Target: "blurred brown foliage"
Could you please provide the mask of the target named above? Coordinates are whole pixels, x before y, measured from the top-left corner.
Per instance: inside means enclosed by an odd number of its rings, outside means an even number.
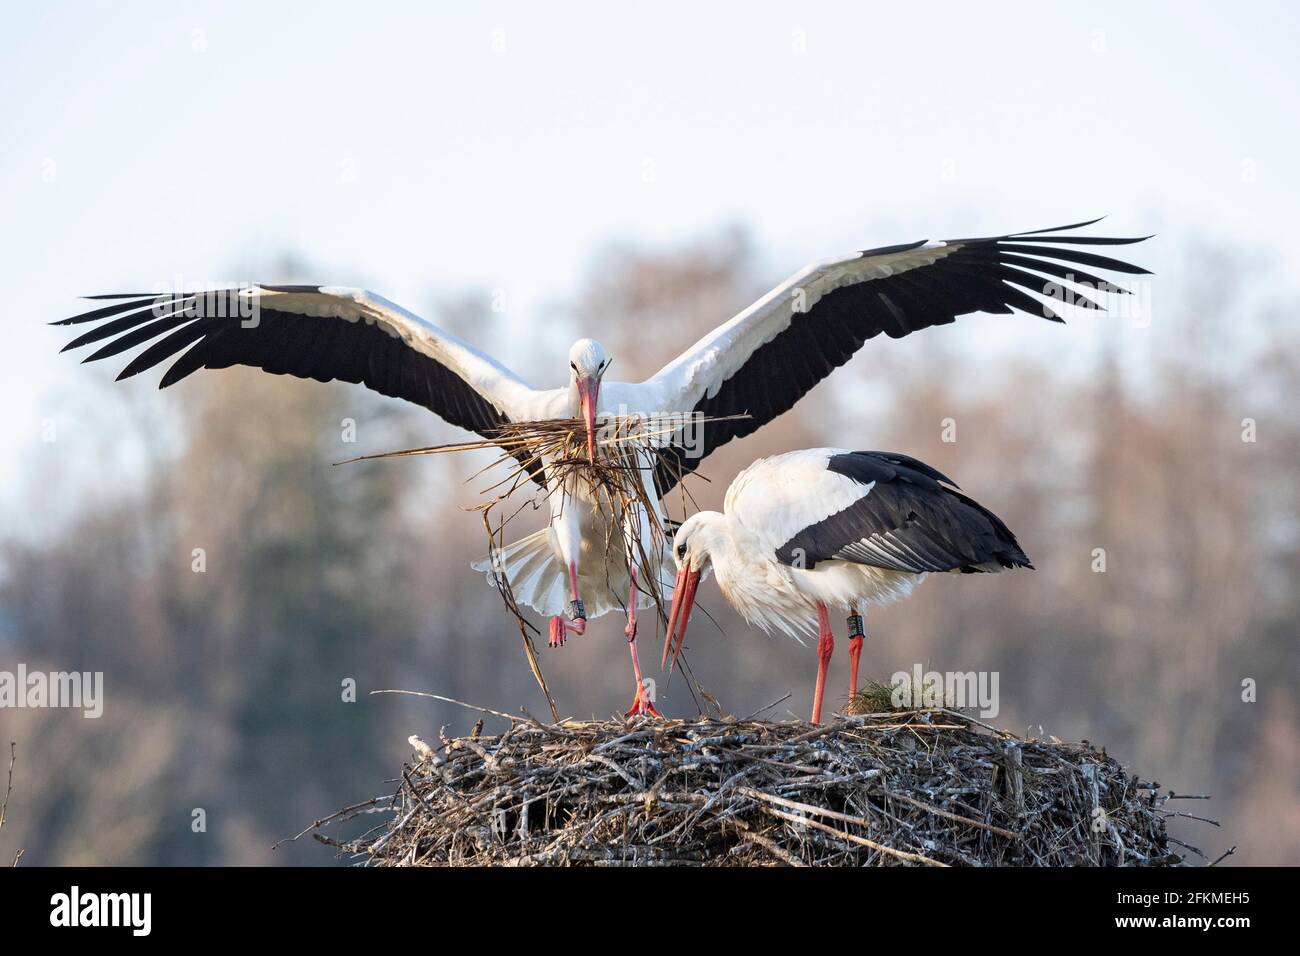
[[[38,540],[0,539],[0,668],[104,670],[107,704],[98,721],[67,710],[0,710],[0,740],[18,740],[20,761],[3,840],[26,849],[25,863],[327,863],[330,852],[311,843],[269,848],[326,812],[378,793],[408,753],[407,735],[466,729],[475,715],[436,702],[366,693],[384,686],[431,691],[501,709],[545,713],[510,618],[469,562],[485,548],[480,519],[457,509],[475,504],[479,461],[440,457],[331,466],[349,455],[450,439],[455,432],[422,411],[351,388],[236,371],[200,374],[162,395],[134,381],[124,386],[131,440],[144,450],[145,465],[129,478],[106,455],[105,484],[58,531]],[[1263,306],[1237,302],[1234,260],[1208,249],[1189,271],[1202,282],[1158,318],[1165,334],[1138,382],[1118,361],[1138,330],[1116,331],[1090,375],[1059,375],[1052,356],[992,361],[961,333],[963,323],[1033,322],[1029,317],[976,317],[899,342],[876,341],[781,420],[712,457],[691,490],[702,507],[716,507],[733,474],[760,455],[822,444],[906,451],[944,470],[1015,529],[1039,572],[932,579],[906,603],[869,614],[866,669],[882,678],[920,662],[942,669],[999,671],[1003,726],[1098,742],[1143,777],[1215,799],[1193,809],[1223,821],[1223,832],[1173,827],[1212,856],[1238,843],[1237,863],[1300,863],[1300,717],[1286,685],[1300,675],[1300,532],[1296,523],[1300,427],[1291,404],[1300,383],[1300,339]],[[574,301],[556,305],[545,348],[561,355],[569,337],[598,329],[621,378],[642,377],[765,289],[750,239],[740,229],[665,252],[615,244],[596,256]],[[702,600],[722,633],[702,623],[692,636],[691,664],[703,686],[738,716],[792,693],[771,715],[806,714],[815,662],[810,649],[748,631],[706,585]],[[622,624],[609,616],[541,661],[564,713],[603,716],[626,707],[632,691]],[[435,318],[490,349],[503,340],[484,296],[469,294],[435,311]],[[1269,347],[1223,355],[1219,330],[1253,326]],[[658,693],[668,713],[694,712],[688,691],[678,678]],[[104,449],[62,442],[56,454],[91,459]],[[61,494],[59,468],[45,469],[41,495]],[[520,370],[545,383],[548,364],[536,356]],[[1258,680],[1258,703],[1242,702],[1245,679]],[[1242,441],[1244,417],[1256,419],[1258,441]],[[943,442],[943,420],[955,422],[958,441]],[[206,571],[193,571],[194,548],[204,548]],[[357,443],[345,443],[346,418],[356,422]],[[1094,572],[1096,549],[1105,548],[1106,572]],[[356,702],[343,700],[346,680],[356,680]],[[1069,350],[1070,328],[1052,330]],[[200,807],[207,831],[191,828]]]

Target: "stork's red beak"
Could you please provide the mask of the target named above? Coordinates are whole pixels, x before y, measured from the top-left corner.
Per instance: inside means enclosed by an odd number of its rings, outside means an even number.
[[[581,412],[586,426],[589,461],[594,461],[596,440],[596,415],[600,383],[600,378],[593,377],[578,380],[577,387],[580,396]]]
[[[679,571],[671,604],[661,665],[671,673],[683,645],[689,618],[693,607],[696,590],[702,571],[691,571],[688,564]],[[673,633],[677,630],[675,640]]]

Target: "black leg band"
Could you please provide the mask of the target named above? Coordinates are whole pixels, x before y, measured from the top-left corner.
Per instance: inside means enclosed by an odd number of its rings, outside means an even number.
[[[863,616],[859,614],[852,614],[847,617],[848,632],[850,638],[865,638]]]
[[[581,619],[586,620],[585,607],[583,603],[580,599],[576,599],[569,602],[570,620]]]

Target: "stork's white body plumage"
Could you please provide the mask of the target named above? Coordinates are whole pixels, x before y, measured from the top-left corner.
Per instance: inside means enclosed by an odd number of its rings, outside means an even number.
[[[488,576],[489,583],[495,584],[498,571],[506,577],[515,600],[551,618],[570,613],[574,586],[568,570],[572,561],[587,621],[615,611],[626,611],[630,600],[640,610],[655,604],[651,590],[641,585],[633,590],[630,571],[635,559],[640,584],[657,579],[661,596],[670,593],[672,578],[664,575],[671,562],[666,545],[665,519],[656,495],[648,494],[645,499],[655,504],[654,513],[630,515],[640,525],[636,528],[612,526],[609,504],[595,500],[590,485],[573,476],[573,483],[551,490],[546,497],[552,513],[546,527],[503,547],[497,555],[474,562],[472,567]],[[652,486],[652,473],[648,464],[641,478]],[[554,640],[563,643],[562,635],[553,631]]]

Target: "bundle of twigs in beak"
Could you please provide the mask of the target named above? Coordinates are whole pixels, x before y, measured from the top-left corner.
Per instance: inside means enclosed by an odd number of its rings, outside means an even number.
[[[505,470],[484,490],[485,500],[470,510],[481,512],[488,538],[488,551],[500,595],[518,623],[531,669],[557,720],[559,715],[543,678],[529,632],[540,633],[520,612],[500,561],[506,527],[516,514],[541,507],[552,494],[580,495],[597,504],[606,530],[605,554],[625,556],[625,528],[638,566],[652,573],[638,573],[637,586],[652,597],[662,623],[668,619],[657,570],[661,561],[669,557],[666,532],[658,520],[653,474],[656,464],[677,460],[659,455],[660,447],[683,444],[683,432],[707,422],[748,417],[742,415],[723,418],[692,416],[688,422],[629,416],[606,416],[598,425],[595,459],[588,459],[586,423],[580,419],[559,419],[503,424],[483,439],[359,456],[338,464],[367,460],[492,449],[499,451],[501,456],[471,476],[471,481],[500,466]],[[648,515],[652,541],[641,540],[639,515]]]

